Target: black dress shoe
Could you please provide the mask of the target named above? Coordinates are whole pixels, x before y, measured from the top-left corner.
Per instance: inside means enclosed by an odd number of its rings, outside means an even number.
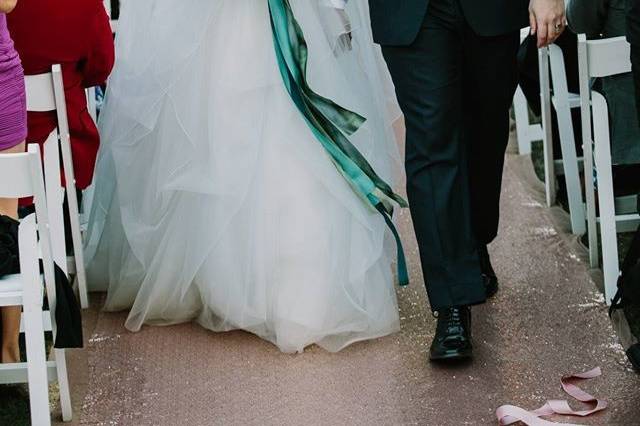
[[[436,333],[430,351],[430,361],[452,361],[468,359],[472,357],[471,324],[471,316],[470,307],[456,307],[443,310],[438,313],[438,317]]]
[[[482,277],[484,282],[486,294],[487,298],[491,298],[497,294],[499,288],[499,284],[497,276],[492,266],[489,253],[486,246],[481,246],[479,250],[480,263],[481,267]]]

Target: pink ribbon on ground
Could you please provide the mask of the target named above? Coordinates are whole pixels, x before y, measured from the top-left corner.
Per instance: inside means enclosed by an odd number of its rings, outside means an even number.
[[[585,417],[604,410],[609,406],[606,401],[600,400],[579,388],[574,382],[578,382],[595,378],[601,376],[602,372],[599,367],[592,370],[582,373],[562,377],[561,384],[564,391],[570,396],[579,401],[589,405],[592,408],[585,410],[573,410],[567,400],[549,400],[541,407],[535,410],[530,411],[511,405],[505,405],[500,407],[495,411],[500,425],[505,426],[520,422],[530,426],[547,426],[556,425],[579,426],[581,425],[565,423],[558,423],[542,419],[541,417],[557,414],[570,416]]]

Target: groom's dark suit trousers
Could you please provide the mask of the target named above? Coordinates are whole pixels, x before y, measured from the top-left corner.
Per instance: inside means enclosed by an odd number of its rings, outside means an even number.
[[[405,114],[407,134],[406,155],[407,188],[432,310],[437,310],[448,307],[481,303],[486,299],[480,268],[478,247],[489,243],[496,237],[498,228],[500,193],[505,151],[509,135],[509,111],[517,81],[517,52],[519,44],[519,31],[509,31],[506,35],[482,36],[474,32],[464,15],[459,0],[430,0],[427,11],[416,39],[408,46],[383,46],[383,52],[392,74],[400,104]]]

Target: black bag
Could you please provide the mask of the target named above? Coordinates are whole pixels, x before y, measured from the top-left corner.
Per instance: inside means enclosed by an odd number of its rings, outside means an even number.
[[[618,291],[612,302],[609,314],[614,320],[621,341],[624,346],[628,357],[636,369],[640,372],[640,228],[635,235],[631,246],[622,266],[622,273],[618,281]],[[640,210],[640,195],[639,197],[639,212]]]
[[[66,274],[55,264],[55,277],[56,295],[57,297],[55,315],[57,327],[57,332],[54,347],[59,349],[78,348],[83,348],[83,342],[82,319],[80,308],[75,294]]]

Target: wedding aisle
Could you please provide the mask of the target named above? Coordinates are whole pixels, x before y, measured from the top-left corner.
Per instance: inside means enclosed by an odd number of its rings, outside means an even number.
[[[314,348],[299,356],[282,355],[271,345],[245,333],[213,334],[193,324],[161,328],[145,327],[138,335],[124,331],[125,314],[96,313],[94,320],[88,319],[88,349],[72,355],[70,369],[76,407],[75,424],[92,425],[459,425],[497,425],[494,413],[498,406],[509,403],[533,410],[549,399],[565,398],[558,384],[561,375],[601,366],[604,375],[584,387],[611,405],[602,415],[573,421],[582,424],[630,425],[640,419],[640,379],[632,372],[608,322],[605,308],[580,252],[564,231],[565,224],[542,205],[543,195],[525,159],[509,153],[504,186],[502,236],[491,248],[503,288],[493,302],[474,310],[475,361],[469,365],[445,368],[427,364],[427,353],[435,322],[428,310],[409,214],[404,212],[401,222],[411,268],[412,286],[399,290],[403,330],[400,334],[372,342],[358,344],[336,355]]]

